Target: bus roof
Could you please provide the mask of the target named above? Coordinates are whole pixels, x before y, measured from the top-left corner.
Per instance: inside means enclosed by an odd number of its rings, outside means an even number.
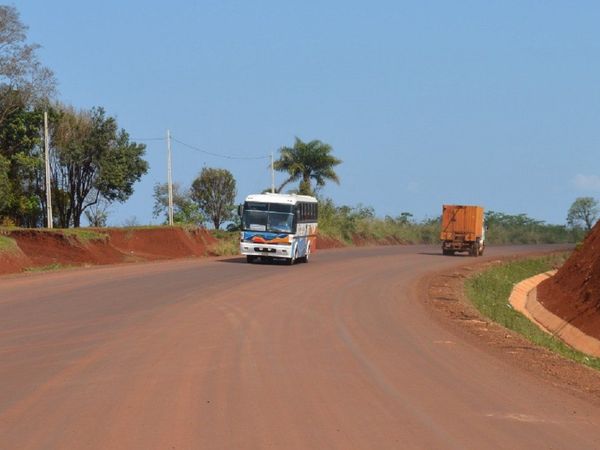
[[[295,204],[299,202],[304,202],[317,203],[317,199],[311,196],[292,194],[265,193],[263,194],[251,194],[246,197],[245,201],[267,203]]]

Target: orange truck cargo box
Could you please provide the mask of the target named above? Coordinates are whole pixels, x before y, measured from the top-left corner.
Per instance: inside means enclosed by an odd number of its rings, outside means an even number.
[[[484,210],[482,206],[459,205],[443,205],[442,221],[440,237],[444,254],[448,254],[457,251],[468,251],[477,255],[482,253],[485,239],[484,220]]]

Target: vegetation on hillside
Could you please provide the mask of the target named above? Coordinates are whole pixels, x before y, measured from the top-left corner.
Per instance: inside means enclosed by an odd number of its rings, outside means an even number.
[[[4,236],[0,235],[0,254],[5,253],[12,253],[18,251],[18,246],[15,240],[7,236]]]
[[[598,201],[592,197],[578,197],[573,203],[568,211],[567,222],[572,228],[582,228],[589,232],[597,221],[600,216],[600,207]]]
[[[561,340],[541,330],[532,322],[519,312],[515,311],[508,302],[511,292],[515,284],[530,277],[557,268],[566,260],[566,254],[561,254],[538,258],[516,261],[497,266],[477,275],[466,282],[466,292],[469,298],[482,314],[505,327],[514,331],[536,344],[549,349],[571,359],[600,370],[600,358],[593,358],[570,347]]]
[[[172,183],[172,190],[173,212],[173,220],[174,224],[180,224],[201,226],[207,221],[207,217],[200,209],[199,205],[192,199],[190,189],[185,189],[181,187],[180,183]],[[158,183],[154,185],[154,194],[153,192],[154,202],[153,215],[155,218],[164,217],[164,224],[168,224],[169,213],[168,212],[169,204],[168,187],[167,183]]]
[[[62,228],[79,227],[83,213],[99,202],[123,202],[133,194],[133,185],[149,168],[144,158],[145,145],[131,142],[127,133],[118,127],[116,119],[107,115],[101,107],[83,110],[59,103],[55,97],[55,80],[52,72],[41,64],[37,56],[38,45],[26,43],[26,28],[14,6],[0,5],[0,224],[27,227],[40,227],[46,224],[46,193],[44,163],[44,141],[43,136],[44,112],[48,112],[52,206],[54,224]]]
[[[224,169],[204,167],[188,189],[183,189],[179,183],[172,184],[173,220],[174,224],[199,226],[209,222],[217,230],[226,222],[235,220],[235,210],[236,180],[229,170]],[[153,211],[154,217],[164,216],[166,225],[168,221],[168,210],[169,206],[168,185],[159,183],[154,185],[154,207]]]
[[[223,223],[232,219],[234,215],[236,190],[236,182],[231,172],[225,169],[212,168],[204,167],[196,179],[192,182],[191,191],[191,197],[198,205],[200,209],[210,220],[214,228],[218,230]]]
[[[439,242],[440,217],[428,218],[419,221],[415,220],[411,213],[404,212],[395,217],[387,216],[383,218],[376,217],[373,208],[360,205],[355,207],[347,206],[336,206],[331,199],[321,199],[319,206],[319,229],[321,234],[349,243],[357,236],[366,239],[381,240],[391,238],[404,243],[416,243],[433,244]],[[582,238],[582,230],[576,229],[570,229],[565,226],[548,224],[542,221],[533,219],[524,214],[512,215],[490,211],[486,213],[487,237],[488,244],[522,244],[565,243],[576,242]]]

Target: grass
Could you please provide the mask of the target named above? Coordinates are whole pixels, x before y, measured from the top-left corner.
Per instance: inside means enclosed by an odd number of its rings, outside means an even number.
[[[83,243],[90,241],[96,241],[98,240],[105,241],[109,238],[108,234],[102,232],[97,229],[85,228],[66,228],[68,229],[58,228],[49,229],[43,228],[38,228],[0,227],[0,234],[9,234],[16,231],[30,231],[38,233],[48,233],[61,234],[68,238],[73,237]]]
[[[9,237],[0,235],[0,253],[14,253],[19,251],[19,248],[15,240]]]
[[[79,242],[83,243],[93,241],[105,241],[109,238],[108,234],[93,230],[80,228],[78,229],[73,229],[62,229],[54,231],[51,230],[51,232],[56,232],[62,234],[67,237],[75,237]]]
[[[520,334],[532,342],[570,359],[596,369],[600,370],[600,359],[587,355],[572,348],[559,339],[544,332],[520,313],[514,310],[508,302],[509,297],[515,284],[534,275],[554,269],[560,266],[566,258],[566,254],[554,255],[510,262],[487,270],[467,280],[465,285],[467,296],[483,315],[507,328]]]
[[[74,267],[77,267],[73,265],[68,265],[57,263],[53,263],[43,266],[38,266],[25,268],[25,272],[32,273],[42,272],[55,271]]]
[[[330,199],[319,199],[319,232],[323,235],[351,244],[354,236],[373,241],[391,239],[405,243],[415,243],[429,244],[438,243],[440,228],[440,217],[426,218],[420,221],[416,220],[410,212],[403,212],[396,216],[377,217],[373,208],[364,205],[350,206],[338,206]],[[553,243],[569,243],[576,242],[583,237],[580,230],[574,229],[559,225],[554,225],[535,220],[523,214],[511,215],[488,211],[486,220],[489,227],[486,237],[488,244],[507,244],[511,243],[526,244]]]
[[[228,256],[239,255],[240,251],[240,234],[237,230],[233,232],[220,230],[214,230],[210,232],[217,240],[217,242],[210,246],[209,251],[216,256]]]

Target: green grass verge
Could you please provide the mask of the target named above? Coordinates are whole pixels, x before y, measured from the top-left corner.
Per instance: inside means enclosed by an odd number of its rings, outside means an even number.
[[[19,248],[15,240],[9,237],[0,235],[0,253],[15,253],[19,251]]]
[[[54,231],[49,231],[62,234],[67,237],[75,237],[79,241],[83,243],[93,241],[105,241],[109,239],[108,234],[93,230],[87,229],[79,228],[77,229],[62,229]]]
[[[239,255],[240,251],[240,234],[237,230],[233,232],[220,230],[212,230],[211,233],[218,241],[210,246],[209,251],[216,256],[230,256]]]
[[[47,264],[49,265],[40,266],[36,266],[25,268],[25,272],[32,273],[42,272],[55,271],[76,267],[78,266],[73,265],[68,265],[57,263]]]
[[[591,357],[570,347],[561,340],[542,331],[522,314],[514,310],[508,302],[509,297],[515,284],[534,275],[554,269],[560,266],[566,258],[566,253],[511,262],[489,269],[467,280],[465,285],[467,296],[483,315],[511,330],[515,331],[534,343],[558,353],[563,356],[596,369],[600,369],[600,358]]]
[[[47,233],[60,234],[68,238],[74,238],[83,243],[90,241],[106,241],[109,237],[107,233],[102,232],[97,229],[85,228],[70,228],[64,229],[60,228],[46,229],[38,228],[0,227],[0,234],[10,235],[11,232],[25,231],[39,233]]]

